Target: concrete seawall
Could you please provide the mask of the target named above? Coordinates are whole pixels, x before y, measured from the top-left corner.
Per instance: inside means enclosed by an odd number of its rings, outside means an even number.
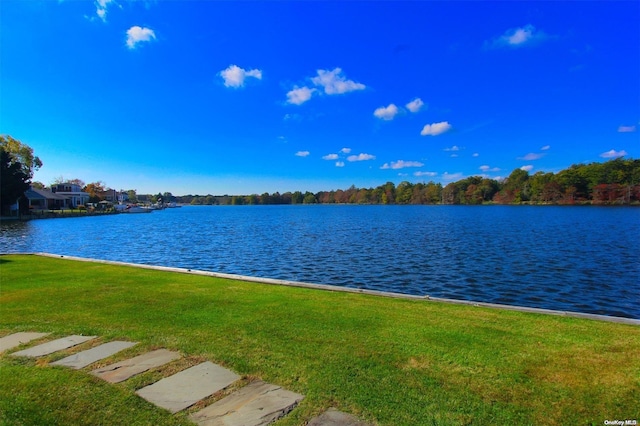
[[[139,264],[95,259],[47,253],[20,253],[23,254],[54,258],[60,258],[78,261],[124,266],[170,272],[206,276],[266,284],[288,286],[328,291],[353,293],[411,300],[417,300],[437,302],[516,311],[523,312],[579,318],[626,324],[640,326],[640,319],[627,318],[567,311],[563,311],[528,307],[461,300],[412,295],[374,290],[358,289],[322,284],[314,284],[294,281],[212,272],[190,269]]]

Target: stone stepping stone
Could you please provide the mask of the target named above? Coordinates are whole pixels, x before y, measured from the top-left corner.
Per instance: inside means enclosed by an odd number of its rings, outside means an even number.
[[[183,410],[203,399],[227,387],[241,377],[229,370],[210,362],[205,362],[163,379],[153,384],[138,390],[137,394],[148,401],[173,413]]]
[[[59,365],[69,367],[73,369],[81,369],[95,362],[108,357],[118,352],[133,346],[137,344],[137,342],[113,341],[98,346],[69,356],[60,360],[51,363],[51,365]]]
[[[27,343],[31,341],[45,336],[50,333],[26,332],[18,332],[13,334],[5,336],[0,339],[0,353],[5,352],[5,351],[19,346],[24,343]]]
[[[191,420],[201,426],[256,426],[267,425],[286,415],[302,400],[304,396],[261,381],[256,381],[248,385],[194,414],[190,416]]]
[[[41,357],[65,349],[67,349],[85,342],[96,338],[98,336],[88,336],[72,335],[35,346],[31,348],[16,352],[11,354],[11,356]]]
[[[165,349],[159,349],[145,354],[113,364],[92,371],[93,374],[111,383],[119,383],[131,377],[153,368],[161,366],[169,362],[177,359],[181,357],[179,353],[170,351]]]
[[[349,414],[344,413],[334,409],[329,409],[324,413],[310,421],[306,426],[370,426],[369,424],[361,421],[355,417]]]

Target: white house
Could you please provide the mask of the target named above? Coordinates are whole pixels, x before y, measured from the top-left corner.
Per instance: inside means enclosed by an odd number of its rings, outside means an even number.
[[[89,202],[90,195],[86,192],[83,192],[81,187],[79,185],[70,183],[65,183],[61,184],[55,184],[51,186],[51,191],[56,194],[66,197],[69,201],[68,200],[69,207],[76,208],[80,205],[84,205]]]

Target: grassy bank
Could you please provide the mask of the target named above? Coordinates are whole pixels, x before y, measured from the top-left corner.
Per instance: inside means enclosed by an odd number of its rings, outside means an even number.
[[[601,424],[608,419],[640,419],[640,327],[596,321],[419,301],[388,299],[373,296],[277,286],[52,258],[13,255],[0,257],[0,336],[19,331],[47,331],[55,337],[71,334],[99,335],[104,340],[133,340],[141,343],[110,360],[126,358],[160,346],[179,351],[186,357],[167,369],[177,369],[206,359],[221,364],[250,379],[256,377],[306,395],[300,406],[278,424],[299,425],[331,406],[381,425],[464,424]],[[133,392],[169,371],[147,373],[117,385],[107,384],[83,372],[45,365],[62,355],[53,355],[40,361],[0,356],[0,424],[188,424],[184,412],[173,416],[137,397]]]

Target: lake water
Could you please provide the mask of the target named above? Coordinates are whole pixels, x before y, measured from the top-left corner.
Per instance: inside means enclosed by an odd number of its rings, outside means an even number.
[[[0,252],[40,252],[210,271],[439,297],[619,316],[640,319],[640,208],[497,206],[393,206],[295,205],[291,206],[188,206],[145,214],[126,214],[96,217],[38,220],[22,223],[3,222],[0,228]]]

